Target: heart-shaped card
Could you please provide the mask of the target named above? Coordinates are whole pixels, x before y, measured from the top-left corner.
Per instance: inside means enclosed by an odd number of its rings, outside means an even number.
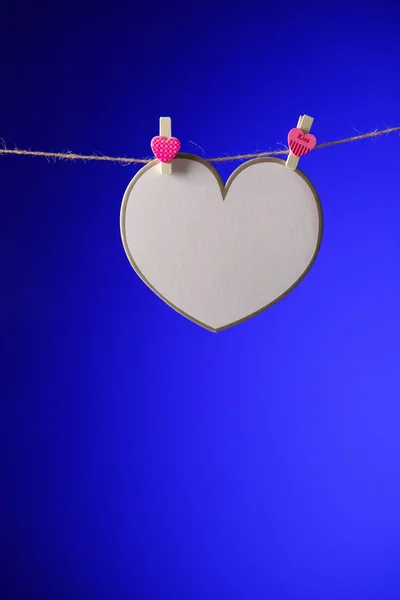
[[[317,255],[321,243],[323,222],[322,209],[317,192],[306,176],[299,170],[294,171],[285,167],[285,162],[278,159],[260,158],[245,163],[235,170],[225,186],[218,173],[207,161],[191,154],[178,154],[173,161],[172,175],[164,175],[160,173],[158,160],[151,161],[137,173],[128,186],[122,202],[120,221],[123,245],[131,265],[146,284],[171,307],[189,319],[211,331],[219,331],[237,324],[261,312],[285,296],[300,282],[310,269]]]

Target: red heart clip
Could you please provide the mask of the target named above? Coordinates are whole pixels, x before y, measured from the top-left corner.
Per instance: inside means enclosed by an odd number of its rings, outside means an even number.
[[[293,155],[297,157],[303,156],[309,152],[315,147],[316,143],[316,137],[310,133],[306,134],[299,128],[293,128],[288,135],[288,141],[289,147]]]

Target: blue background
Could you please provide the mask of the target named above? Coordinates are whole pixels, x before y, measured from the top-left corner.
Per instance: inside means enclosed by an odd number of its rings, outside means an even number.
[[[313,270],[293,293],[259,317],[217,335],[202,329],[171,310],[138,279],[123,253],[119,230],[119,213],[123,192],[137,169],[109,163],[53,162],[31,157],[0,156],[1,364],[1,558],[0,597],[4,600],[30,599],[119,600],[230,600],[399,599],[400,591],[399,220],[399,135],[314,151],[300,165],[316,186],[324,208],[325,228],[321,251]],[[10,147],[147,157],[160,115],[170,115],[183,151],[216,155],[279,149],[301,113],[314,116],[313,131],[319,143],[399,124],[400,8],[393,2],[336,6],[289,3],[184,3],[45,5],[22,2],[0,8],[0,134]],[[225,179],[237,164],[229,163],[220,168]]]

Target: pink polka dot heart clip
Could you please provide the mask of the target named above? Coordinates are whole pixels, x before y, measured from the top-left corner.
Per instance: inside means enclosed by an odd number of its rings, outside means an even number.
[[[179,151],[180,147],[180,142],[176,137],[165,138],[161,136],[155,136],[151,141],[151,148],[156,158],[162,163],[168,163],[172,161]]]

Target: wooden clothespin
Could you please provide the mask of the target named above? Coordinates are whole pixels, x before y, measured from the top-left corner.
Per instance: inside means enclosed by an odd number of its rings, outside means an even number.
[[[172,161],[173,159],[179,151],[180,147],[180,142],[177,138],[171,137],[171,117],[160,117],[159,136],[154,137],[151,141],[151,147],[155,156],[160,162],[162,174],[172,174]]]
[[[316,137],[309,133],[314,120],[312,117],[305,115],[299,117],[297,127],[291,130],[288,135],[289,153],[285,166],[293,170],[296,169],[300,158],[313,149],[316,144]]]

